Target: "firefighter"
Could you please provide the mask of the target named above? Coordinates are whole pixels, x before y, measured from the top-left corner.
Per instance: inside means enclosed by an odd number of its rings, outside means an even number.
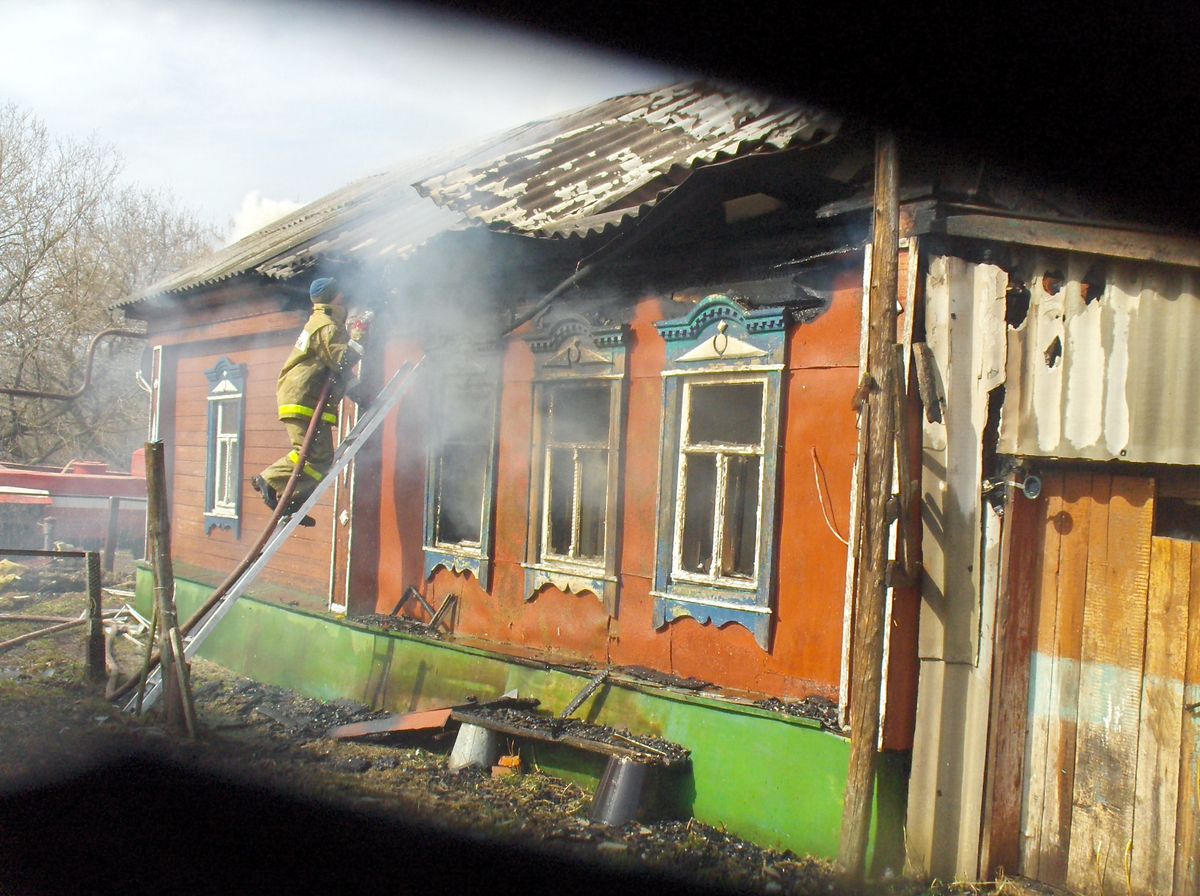
[[[299,454],[327,377],[334,377],[330,393],[287,513],[296,511],[328,472],[334,456],[333,429],[338,422],[337,407],[345,393],[362,408],[366,402],[357,392],[357,381],[346,383],[346,373],[362,356],[366,321],[352,321],[347,330],[347,311],[344,294],[334,277],[323,277],[313,281],[309,289],[313,311],[282,368],[277,383],[279,414],[291,441],[292,450],[250,480],[269,508],[274,509],[299,460]],[[314,525],[313,518],[306,516],[301,525]]]

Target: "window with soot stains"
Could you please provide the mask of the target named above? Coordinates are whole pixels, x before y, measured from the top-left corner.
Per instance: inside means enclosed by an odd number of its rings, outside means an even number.
[[[666,344],[667,363],[663,373],[663,421],[654,582],[654,626],[660,629],[684,615],[719,627],[734,621],[751,631],[760,647],[767,649],[771,625],[777,462],[788,312],[781,307],[753,308],[725,295],[709,295],[683,318],[655,323]]]
[[[244,402],[245,366],[234,364],[227,359],[221,359],[216,365],[205,373],[209,383],[208,406],[208,425],[205,486],[205,511],[206,533],[215,528],[233,529],[240,535],[242,444]]]
[[[429,454],[427,462],[425,546],[425,573],[428,578],[439,565],[456,572],[472,572],[485,589],[489,584],[491,548],[491,515],[495,460],[496,407],[498,396],[498,374],[478,371],[472,374],[446,377],[431,409]]]
[[[674,538],[674,573],[678,578],[741,586],[755,582],[763,467],[763,411],[765,380],[736,382],[690,382],[684,384],[683,420],[679,455],[678,502]]]
[[[544,473],[541,558],[600,567],[604,560],[608,483],[610,414],[610,387],[606,382],[594,384],[552,384],[542,392],[542,429],[545,434],[542,463]]]
[[[564,592],[596,595],[611,615],[615,611],[618,588],[619,500],[627,327],[606,310],[590,305],[584,310],[552,306],[535,324],[533,332],[526,337],[534,357],[533,408],[528,532],[524,566],[526,599],[532,599],[549,584]]]

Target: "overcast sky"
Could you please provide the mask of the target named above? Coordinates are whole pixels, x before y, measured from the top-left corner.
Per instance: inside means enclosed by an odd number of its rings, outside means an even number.
[[[164,188],[226,235],[239,214],[241,227],[265,223],[264,213],[286,211],[397,162],[612,96],[684,78],[686,73],[469,20],[432,17],[427,11],[357,3],[178,0],[171,4],[149,0],[0,0],[0,30],[7,38],[0,56],[0,102],[13,102],[41,118],[53,134],[83,139],[92,135],[116,147],[126,162],[126,178],[148,188]]]

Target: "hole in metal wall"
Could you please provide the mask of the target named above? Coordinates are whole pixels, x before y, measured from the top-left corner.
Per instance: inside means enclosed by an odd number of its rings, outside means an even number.
[[[1057,335],[1045,351],[1045,362],[1048,368],[1055,368],[1058,364],[1062,356],[1063,351],[1061,339]]]
[[[1051,295],[1055,295],[1062,289],[1065,282],[1065,278],[1061,271],[1055,270],[1044,272],[1042,279],[1042,287],[1046,294]]]
[[[1031,295],[1027,286],[1022,283],[1009,284],[1006,293],[1006,322],[1009,327],[1018,328],[1024,323],[1027,317],[1031,299]]]
[[[1106,285],[1103,270],[1097,267],[1092,267],[1080,282],[1080,290],[1083,301],[1087,305],[1099,300],[1105,291]]]
[[[1200,500],[1160,496],[1155,500],[1153,532],[1153,536],[1200,542]]]

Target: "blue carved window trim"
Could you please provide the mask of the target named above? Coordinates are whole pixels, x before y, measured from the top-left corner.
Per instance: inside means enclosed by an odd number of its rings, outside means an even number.
[[[775,537],[775,519],[782,385],[786,356],[787,309],[777,308],[752,309],[725,295],[709,295],[684,318],[655,324],[666,343],[667,360],[664,372],[664,419],[661,460],[654,587],[654,626],[660,629],[681,616],[689,616],[702,623],[738,623],[752,632],[759,646],[767,650],[771,630]],[[682,534],[687,511],[683,507],[685,466],[692,455],[712,457],[719,469],[730,457],[757,458],[759,479],[757,528],[752,573],[721,573],[723,543],[711,545],[713,558],[708,573],[685,569],[682,557]],[[749,387],[761,385],[760,442],[720,448],[721,438],[710,439],[714,445],[697,447],[689,440],[687,411],[694,389],[718,385]],[[724,485],[713,485],[713,527],[720,534],[722,525],[714,521],[727,507],[721,503]],[[717,483],[723,482],[724,472],[716,473]]]
[[[615,615],[619,584],[620,498],[628,327],[616,321],[605,309],[574,310],[568,307],[552,306],[534,321],[534,332],[526,338],[535,357],[530,486],[526,556],[524,564],[526,600],[530,600],[549,584],[567,593],[590,593],[599,598],[609,615]],[[550,502],[553,488],[549,476],[552,471],[551,454],[556,447],[552,430],[555,397],[579,388],[603,391],[607,403],[608,427],[596,445],[575,450],[571,513],[573,522],[572,547],[565,555],[549,551]],[[583,498],[579,456],[586,451],[605,452],[603,545],[600,556],[587,559],[574,556]]]
[[[439,386],[432,398],[426,468],[424,545],[424,575],[427,580],[438,568],[473,574],[484,590],[490,590],[494,537],[493,529],[498,412],[501,376],[501,360],[494,351],[474,351],[469,358],[458,357],[437,376]],[[460,459],[468,455],[481,460],[479,539],[446,538],[444,504],[454,487],[463,485],[454,475],[455,453]]]
[[[242,478],[245,414],[245,388],[247,368],[245,364],[235,364],[227,358],[223,358],[212,368],[204,372],[209,384],[205,482],[205,533],[210,533],[215,528],[230,530],[239,538],[242,513]]]

